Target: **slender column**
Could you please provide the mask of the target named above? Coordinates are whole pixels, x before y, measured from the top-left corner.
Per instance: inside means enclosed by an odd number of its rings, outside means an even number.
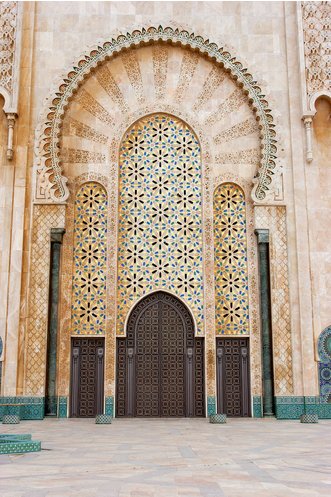
[[[259,271],[260,283],[260,302],[261,324],[262,350],[263,393],[263,412],[264,416],[274,416],[274,391],[272,349],[272,335],[271,312],[270,272],[269,259],[269,230],[265,229],[259,229],[254,231],[257,236],[258,246]]]
[[[306,138],[306,158],[307,162],[312,162],[313,158],[312,137],[312,121],[313,123],[314,112],[308,112],[308,110],[302,118],[303,122],[304,122]]]
[[[8,161],[13,159],[14,151],[14,129],[15,121],[17,117],[17,113],[10,112],[6,114],[7,118],[8,127],[7,146],[7,157]]]
[[[46,389],[46,415],[57,415],[56,386],[56,370],[57,348],[58,316],[59,292],[59,282],[60,260],[62,239],[65,231],[63,228],[51,228],[51,249],[50,272],[49,316],[48,332],[47,355]]]

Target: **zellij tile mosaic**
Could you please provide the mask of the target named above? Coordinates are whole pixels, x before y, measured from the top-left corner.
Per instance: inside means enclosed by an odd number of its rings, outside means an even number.
[[[216,334],[249,334],[248,288],[247,257],[246,222],[245,201],[244,194],[240,187],[231,183],[221,184],[214,192],[214,234],[215,256],[215,276]]]
[[[201,169],[200,146],[196,137],[189,127],[179,119],[163,114],[155,114],[141,119],[128,130],[122,142],[120,150],[119,240],[118,267],[118,300],[117,333],[122,336],[127,315],[134,303],[146,294],[154,290],[163,289],[170,291],[180,297],[188,304],[195,316],[198,335],[203,333],[203,283],[202,260],[201,195]]]
[[[75,203],[74,246],[74,264],[72,318],[73,334],[105,334],[106,312],[107,232],[107,195],[105,189],[97,183],[85,183],[77,192]]]

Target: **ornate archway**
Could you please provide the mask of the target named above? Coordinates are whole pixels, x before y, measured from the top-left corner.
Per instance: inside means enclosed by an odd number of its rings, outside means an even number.
[[[208,40],[189,32],[160,26],[134,31],[130,34],[118,36],[116,40],[106,41],[95,47],[88,53],[79,59],[60,82],[54,93],[49,98],[36,135],[36,151],[37,161],[35,175],[35,201],[43,203],[57,203],[65,201],[69,195],[67,184],[68,179],[63,175],[60,154],[60,148],[61,128],[67,108],[73,96],[89,75],[100,65],[128,49],[145,45],[171,43],[187,47],[214,61],[218,67],[224,68],[239,85],[243,94],[248,96],[248,100],[259,122],[261,145],[261,156],[252,194],[253,199],[257,202],[263,201],[270,186],[276,165],[276,134],[274,120],[268,102],[259,85],[245,67],[232,54]],[[137,73],[137,62],[133,60],[128,60],[128,64],[132,71]],[[141,103],[144,103],[141,88],[137,88],[140,93]],[[162,65],[160,58],[157,64]],[[117,98],[122,98],[117,92]]]

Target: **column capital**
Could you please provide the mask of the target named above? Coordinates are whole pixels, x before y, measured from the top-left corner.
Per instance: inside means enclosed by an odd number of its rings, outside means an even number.
[[[65,232],[65,229],[63,228],[51,228],[51,242],[63,243],[62,242],[63,236]]]
[[[257,240],[258,244],[265,243],[269,243],[269,229],[255,229],[255,231],[254,232],[257,237]]]

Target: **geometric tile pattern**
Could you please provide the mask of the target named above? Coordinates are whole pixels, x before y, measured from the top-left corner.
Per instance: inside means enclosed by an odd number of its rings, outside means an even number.
[[[109,397],[105,397],[105,414],[108,415],[113,416],[114,414],[114,397],[112,396],[107,396]]]
[[[331,361],[326,363],[320,362],[318,363],[319,373],[319,381],[320,389],[321,401],[327,403],[331,403]]]
[[[216,398],[213,396],[208,396],[207,399],[207,416],[209,417],[216,414]]]
[[[41,450],[41,441],[31,441],[31,435],[19,435],[11,434],[9,435],[2,435],[0,438],[0,454],[19,454],[33,452],[37,452]]]
[[[226,414],[212,414],[209,419],[210,423],[215,424],[223,424],[227,422],[227,418]]]
[[[331,326],[329,326],[322,331],[318,339],[318,351],[319,357],[322,362],[330,362],[331,364]]]
[[[218,186],[214,194],[214,233],[215,255],[215,280],[216,334],[249,334],[248,278],[247,265],[246,215],[244,193],[240,187],[231,183],[226,183]]]
[[[331,325],[323,330],[318,339],[318,352],[321,363],[320,361],[318,364],[319,381],[321,400],[322,403],[327,403],[331,404]]]
[[[13,397],[0,397],[0,420],[6,414],[19,414],[20,419],[26,420],[43,419],[45,410],[45,399],[41,397],[22,397],[17,396]],[[4,404],[17,404],[9,406]]]
[[[4,414],[2,418],[2,423],[5,424],[18,424],[20,423],[20,419],[19,415],[9,414]]]
[[[107,261],[107,195],[105,190],[100,184],[90,182],[82,185],[76,194],[75,205],[74,238],[74,265],[72,307],[72,333],[77,335],[104,334],[106,330],[106,283]]]
[[[331,325],[323,330],[318,339],[318,351],[319,357],[321,362],[318,363],[319,381],[320,388],[321,402],[326,403],[331,403]]]
[[[123,335],[126,317],[134,302],[147,293],[157,289],[169,290],[187,302],[195,316],[198,334],[203,334],[203,283],[202,260],[201,194],[200,144],[189,127],[179,119],[163,114],[154,114],[141,119],[127,131],[120,147],[119,239],[118,244],[118,296],[117,335]]]
[[[110,415],[102,414],[98,414],[100,415],[96,415],[95,422],[97,424],[111,424],[112,422],[112,416]]]
[[[64,396],[60,396],[58,399],[58,417],[61,418],[67,418],[68,410],[68,398]]]
[[[293,395],[292,341],[289,291],[288,268],[287,234],[286,217],[286,207],[282,206],[266,206],[264,207],[259,207],[255,210],[256,222],[256,228],[263,229],[269,229],[270,239],[269,258],[270,256],[270,276],[271,286],[273,347],[273,357],[275,376],[275,395]]]

